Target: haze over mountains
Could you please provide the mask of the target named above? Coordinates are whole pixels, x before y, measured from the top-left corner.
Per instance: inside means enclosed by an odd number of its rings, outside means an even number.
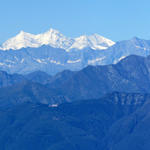
[[[150,53],[150,40],[143,40],[136,37],[130,40],[122,41],[116,43],[109,40],[96,34],[89,36],[83,36],[74,39],[68,38],[63,35],[59,32],[51,28],[49,31],[42,34],[34,35],[21,31],[17,36],[10,39],[3,44],[0,51],[0,70],[7,71],[8,73],[12,73],[27,74],[36,71],[40,70],[52,75],[67,69],[74,71],[77,71],[82,69],[89,65],[101,65],[114,64],[118,62],[125,57],[133,54],[143,56],[148,56]]]
[[[17,36],[10,39],[1,45],[0,56],[0,149],[5,150],[85,150],[149,150],[150,146],[150,132],[149,128],[150,120],[149,114],[150,102],[150,40],[145,40],[135,37],[130,40],[114,42],[96,34],[89,36],[83,36],[74,39],[66,37],[54,29],[50,29],[49,31],[42,34],[35,35],[21,31]]]
[[[113,65],[99,66],[89,66],[85,68],[80,71],[76,71],[74,72],[67,70],[57,74],[55,76],[51,76],[43,72],[38,71],[27,75],[23,75],[13,74],[11,75],[1,70],[0,77],[0,105],[7,105],[7,102],[16,104],[15,103],[19,101],[38,101],[45,104],[59,104],[63,102],[71,102],[79,100],[94,99],[100,98],[106,94],[111,93],[117,91],[117,92],[134,93],[149,93],[150,85],[150,57],[144,57],[133,55],[125,58],[118,63]]]
[[[0,148],[7,150],[17,149],[28,150],[36,149],[39,150],[48,150],[46,149],[57,150],[63,149],[72,150],[80,150],[84,149],[91,150],[97,150],[101,149],[108,150],[121,150],[119,149],[128,150],[149,150],[150,137],[149,122],[149,110],[150,96],[149,92],[150,86],[150,56],[144,57],[132,55],[127,57],[116,64],[103,66],[88,66],[80,71],[72,72],[68,70],[61,72],[54,76],[51,76],[41,71],[37,71],[27,75],[12,74],[11,75],[3,71],[0,72],[0,118]]]

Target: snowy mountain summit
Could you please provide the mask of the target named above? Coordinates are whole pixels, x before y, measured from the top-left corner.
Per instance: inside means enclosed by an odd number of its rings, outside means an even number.
[[[5,42],[4,42],[0,48],[0,50],[10,50],[8,49],[18,50],[22,48],[33,47],[39,47],[43,45],[49,45],[55,48],[61,48],[66,50],[67,51],[71,50],[72,49],[83,49],[87,47],[89,47],[95,50],[102,50],[106,49],[111,46],[115,44],[116,43],[112,41],[97,34],[94,34],[89,36],[83,35],[79,37],[75,38],[69,38],[65,36],[58,31],[53,29],[51,29],[47,31],[47,32],[35,35],[33,34],[27,33],[23,31],[22,31],[17,35],[16,36],[9,39]]]

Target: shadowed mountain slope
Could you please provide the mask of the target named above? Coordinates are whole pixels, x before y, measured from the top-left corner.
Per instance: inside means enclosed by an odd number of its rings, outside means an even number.
[[[23,102],[15,106],[9,108],[5,110],[1,109],[0,112],[0,148],[7,150],[17,149],[26,150],[34,150],[32,149],[41,150],[58,150],[62,149],[73,150],[81,150],[85,149],[90,150],[99,150],[102,146],[102,142],[104,138],[107,134],[109,130],[115,122],[119,121],[122,118],[126,116],[127,117],[145,104],[142,104],[149,99],[150,95],[135,94],[115,93],[114,94],[110,94],[103,98],[96,100],[78,101],[76,102],[63,104],[57,107],[49,107],[46,105],[36,103],[28,102]],[[118,97],[118,102],[114,100]],[[130,105],[127,101],[131,101]],[[122,103],[123,100],[126,103]]]

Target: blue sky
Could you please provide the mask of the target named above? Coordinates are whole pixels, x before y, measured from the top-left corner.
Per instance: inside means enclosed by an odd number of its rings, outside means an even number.
[[[83,34],[87,34],[97,33],[103,36],[111,39],[117,41],[125,39],[129,39],[135,36],[146,39],[150,39],[150,0],[0,0],[0,43],[4,42],[7,39],[17,34],[21,30],[35,34],[39,33],[44,32],[50,28],[56,29],[63,33],[64,35],[72,37],[76,37]]]

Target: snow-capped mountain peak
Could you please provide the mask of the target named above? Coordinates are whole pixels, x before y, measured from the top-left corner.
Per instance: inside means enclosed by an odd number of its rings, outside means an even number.
[[[10,49],[17,50],[21,48],[32,47],[36,47],[34,39],[34,35],[29,33],[23,32],[25,31],[20,31],[19,34],[18,33],[15,37],[11,38],[4,43],[2,44],[2,48],[0,49],[4,50],[8,50]]]
[[[75,38],[69,38],[63,35],[63,34],[56,30],[51,28],[51,29],[44,33],[38,34],[36,35],[21,31],[16,36],[9,39],[5,42],[2,45],[1,50],[10,50],[8,49],[18,50],[22,48],[31,47],[39,47],[43,45],[49,45],[55,48],[60,48],[64,49],[68,51],[71,49],[82,49],[88,47],[95,49],[101,50],[102,49],[106,49],[116,43],[112,41],[101,36],[97,34],[94,34],[89,36],[83,35],[79,37]]]
[[[85,35],[81,36],[77,38],[75,38],[75,42],[73,44],[70,48],[70,49],[74,48],[78,49],[82,49],[86,47],[89,47],[95,50],[96,49],[101,49],[99,50],[104,49],[106,49],[116,43],[112,41],[101,36],[97,34],[94,34],[89,36]]]
[[[70,38],[65,37],[65,36],[58,31],[54,29],[51,28],[51,29],[46,32],[45,33],[36,35],[36,40],[40,43],[42,44],[40,45],[49,45],[55,48],[57,48],[68,49],[68,48],[72,43],[72,39]]]

